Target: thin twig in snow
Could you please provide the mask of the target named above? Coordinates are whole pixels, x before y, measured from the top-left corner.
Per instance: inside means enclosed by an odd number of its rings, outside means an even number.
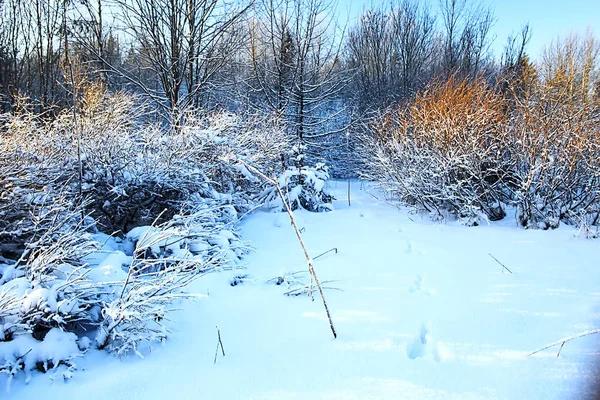
[[[558,350],[557,357],[561,356],[559,355],[565,343],[574,339],[582,337],[600,333],[600,329],[595,329],[597,330],[586,331],[579,334],[564,338],[559,340],[544,347],[527,355],[530,356],[540,352],[553,347],[560,345],[559,352]]]
[[[223,358],[225,355],[224,348],[222,342],[220,334],[220,331],[216,325],[216,327],[218,335],[218,341],[215,354],[214,360],[214,364],[216,364],[218,353],[219,347],[220,347],[222,352]]]
[[[512,273],[513,272],[502,263],[497,259],[490,253],[488,253],[495,261],[503,267],[503,271],[505,268],[511,275]]]
[[[337,248],[333,248],[331,249],[326,251],[320,254],[313,258],[313,260],[317,260],[316,259],[325,255],[333,251],[334,251],[336,255],[338,252]]]

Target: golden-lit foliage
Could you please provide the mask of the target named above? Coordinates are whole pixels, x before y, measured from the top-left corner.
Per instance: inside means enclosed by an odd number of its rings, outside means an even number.
[[[500,210],[507,205],[516,206],[518,219],[523,226],[547,228],[557,227],[560,221],[597,224],[600,219],[600,97],[596,91],[600,86],[599,42],[589,34],[583,38],[572,36],[556,42],[546,50],[542,63],[536,66],[525,57],[517,70],[494,86],[481,79],[437,81],[431,84],[406,105],[387,111],[374,126],[376,140],[373,144],[374,159],[366,162],[371,166],[370,178],[378,180],[405,202],[424,210],[442,215],[447,212],[473,223],[481,219],[496,219],[505,216]]]
[[[395,140],[403,140],[399,136],[410,135],[412,143],[419,146],[433,146],[444,152],[456,154],[465,144],[472,148],[490,145],[490,140],[499,135],[499,131],[504,130],[508,119],[504,112],[504,106],[502,97],[494,91],[480,78],[473,81],[450,78],[447,82],[434,82],[424,91],[416,96],[415,100],[401,112],[403,116],[398,121],[399,125],[393,134]]]
[[[575,34],[554,41],[544,50],[540,67],[541,83],[546,86],[549,92],[563,101],[585,103],[597,100],[597,84],[600,77],[600,41],[593,36],[592,32],[588,30],[583,37]]]

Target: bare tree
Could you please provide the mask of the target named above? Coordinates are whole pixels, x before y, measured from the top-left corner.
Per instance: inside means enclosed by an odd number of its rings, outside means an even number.
[[[384,12],[379,10],[369,11],[363,14],[358,24],[349,32],[347,44],[347,56],[350,67],[356,71],[354,82],[357,87],[359,102],[362,109],[389,103],[394,97],[395,69],[394,61],[396,57],[394,50],[394,40],[390,23],[390,17]]]
[[[337,101],[348,80],[340,61],[343,30],[338,26],[334,14],[334,3],[320,0],[283,0],[277,3],[272,0],[266,0],[259,5],[257,18],[252,22],[250,54],[252,64],[254,85],[253,89],[261,93],[265,104],[274,111],[284,116],[295,137],[303,144],[343,131],[337,120],[344,111]]]
[[[536,77],[536,73],[526,53],[526,47],[531,37],[531,31],[529,25],[527,24],[521,28],[520,34],[511,34],[508,38],[501,57],[500,72],[498,77],[501,82],[499,87],[504,93],[508,95],[509,100],[512,99],[522,98],[531,87]]]
[[[405,98],[413,93],[429,76],[429,65],[433,51],[434,28],[435,18],[425,6],[421,7],[418,3],[412,0],[403,0],[398,6],[392,8],[393,37],[397,63],[401,96]]]
[[[191,106],[199,106],[211,80],[223,65],[228,61],[234,47],[239,44],[236,38],[235,22],[243,16],[250,6],[233,7],[221,0],[117,0],[122,21],[132,34],[135,55],[142,63],[142,67],[148,70],[158,83],[157,88],[147,85],[136,77],[135,71],[118,71],[140,90],[153,99],[166,110],[177,124],[185,109]]]
[[[37,86],[38,86],[37,93],[42,105],[48,105],[57,100],[55,96],[58,93],[57,86],[61,74],[60,67],[60,42],[61,38],[59,34],[62,23],[62,2],[59,0],[34,0],[32,5],[33,21],[33,34],[35,38],[33,47],[33,51],[35,56],[38,79]]]
[[[347,43],[347,58],[352,68],[357,69],[355,82],[359,88],[362,107],[369,106],[374,108],[409,97],[426,81],[431,77],[435,32],[435,18],[427,8],[412,0],[405,0],[393,5],[387,10],[368,11],[364,13],[358,25],[350,32]]]
[[[584,36],[573,34],[561,39],[557,39],[544,49],[540,65],[541,69],[540,73],[544,83],[550,87],[556,94],[564,100],[578,101],[583,103],[587,103],[595,100],[595,90],[600,80],[600,41],[593,36],[592,32],[588,30]]]
[[[475,76],[481,72],[481,68],[489,51],[490,39],[490,30],[494,22],[494,18],[490,9],[485,7],[480,3],[473,5],[469,5],[466,0],[440,0],[440,6],[444,31],[444,46],[441,64],[442,73],[446,76],[457,73],[463,76]]]
[[[283,116],[290,102],[292,89],[296,73],[296,62],[297,44],[292,36],[291,27],[293,16],[292,2],[286,1],[276,3],[272,0],[258,2],[255,8],[256,17],[250,24],[249,58],[252,71],[251,90],[261,94],[255,100],[255,105],[268,108]]]
[[[26,34],[26,26],[23,25],[25,10],[24,6],[20,0],[6,0],[0,2],[0,20],[3,22],[0,25],[0,85],[3,89],[0,95],[0,103],[5,108],[9,108],[15,103],[24,75],[26,64],[19,61],[29,58],[30,44],[29,40],[23,40]]]
[[[110,29],[105,29],[104,16],[104,9],[105,5],[103,0],[82,0],[79,4],[72,6],[69,15],[70,19],[69,24],[71,47],[71,52],[78,57],[80,62],[87,65],[86,73],[89,77],[103,85],[107,83],[106,69],[103,60],[110,58],[110,51],[106,52],[106,47],[110,47],[108,42],[114,40],[113,36]]]
[[[528,23],[521,28],[520,34],[511,34],[508,38],[501,57],[501,65],[504,70],[511,70],[518,69],[524,58],[526,56],[525,49],[531,38],[531,31]]]
[[[40,111],[62,100],[62,92],[58,83],[61,79],[60,66],[60,52],[61,38],[59,34],[61,27],[61,2],[57,0],[34,0],[30,4],[20,0],[6,0],[0,3],[0,55],[3,61],[0,67],[0,76],[3,86],[4,103],[9,106],[14,105],[20,92],[27,94],[41,106]]]

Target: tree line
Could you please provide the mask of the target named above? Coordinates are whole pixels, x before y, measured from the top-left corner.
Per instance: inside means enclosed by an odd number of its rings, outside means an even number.
[[[357,21],[343,24],[338,17],[338,6],[330,0],[258,0],[246,3],[217,0],[87,0],[79,2],[64,0],[1,0],[0,7],[2,23],[0,29],[0,79],[2,108],[5,112],[18,106],[19,98],[28,97],[41,111],[67,105],[71,97],[65,62],[66,55],[75,60],[78,85],[88,81],[99,81],[113,90],[133,90],[149,97],[172,118],[178,119],[190,108],[256,109],[277,112],[293,123],[298,136],[312,136],[335,130],[332,121],[354,107],[367,110],[407,98],[435,76],[457,72],[467,75],[492,73],[498,69],[489,51],[493,16],[490,10],[466,0],[443,0],[438,15],[414,0],[401,0],[383,8],[365,10]]]
[[[344,22],[339,16],[340,8],[334,0],[256,0],[252,1],[200,0],[0,0],[0,108],[6,112],[25,106],[52,115],[76,101],[91,84],[98,84],[111,91],[131,91],[150,99],[166,122],[178,126],[191,113],[216,109],[252,113],[273,113],[281,117],[291,135],[314,150],[332,141],[343,148],[343,133],[365,131],[364,124],[377,111],[409,100],[432,82],[447,79],[484,79],[489,82],[518,80],[524,70],[533,67],[525,49],[532,33],[527,25],[508,38],[502,55],[494,55],[489,48],[494,39],[492,29],[495,19],[492,11],[474,0],[440,0],[436,6],[412,0],[396,0],[385,6],[367,9],[354,21]],[[554,68],[568,48],[554,49],[549,45],[539,68]],[[590,58],[584,66],[589,69],[594,55],[590,49]],[[589,74],[597,81],[597,71]]]

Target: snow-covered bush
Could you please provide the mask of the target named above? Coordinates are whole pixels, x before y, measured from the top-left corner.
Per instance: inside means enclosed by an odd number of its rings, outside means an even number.
[[[0,372],[13,376],[17,373],[61,367],[65,377],[75,368],[72,359],[92,344],[120,355],[141,351],[141,347],[167,336],[166,315],[176,301],[190,296],[182,291],[190,281],[218,268],[227,268],[238,263],[247,250],[236,233],[238,212],[252,208],[264,184],[233,160],[242,156],[270,172],[280,168],[281,152],[288,147],[275,118],[248,118],[223,114],[196,119],[189,118],[176,131],[152,121],[148,109],[136,98],[123,93],[110,94],[100,91],[90,97],[85,95],[79,108],[79,131],[83,176],[80,196],[76,139],[71,114],[65,110],[50,121],[26,112],[1,117],[0,169]],[[65,344],[65,353],[53,353],[51,348],[60,338]],[[120,231],[116,237],[106,236],[116,231]]]
[[[365,140],[367,152],[363,155],[367,166],[362,177],[377,181],[386,192],[418,210],[443,216],[450,212],[468,225],[476,225],[487,220],[496,220],[504,217],[502,192],[496,189],[510,164],[503,156],[504,140],[506,136],[506,118],[501,97],[489,89],[483,81],[468,82],[451,79],[446,82],[433,84],[406,107],[391,110],[381,116],[374,126],[375,135]]]
[[[97,220],[100,228],[107,232],[126,232],[137,226],[147,225],[160,215],[160,222],[167,221],[188,203],[204,199],[216,206],[231,205],[238,212],[254,208],[256,197],[265,185],[235,160],[242,158],[269,174],[281,171],[281,157],[290,147],[284,130],[275,116],[243,116],[227,113],[199,114],[190,113],[176,130],[155,121],[159,119],[141,99],[131,94],[91,90],[85,91],[79,107],[78,123],[83,170],[82,195],[90,201],[86,211]],[[70,192],[79,201],[77,145],[71,110],[65,110],[49,121],[26,111],[3,117],[0,172],[0,216],[6,217],[0,223],[0,234],[13,233],[7,243],[20,243],[21,251],[27,225],[19,221],[27,218],[27,197],[58,191]],[[13,222],[20,224],[18,228],[9,225]]]
[[[309,167],[305,165],[305,154],[306,146],[300,144],[292,147],[286,154],[289,157],[282,156],[283,165],[288,164],[283,173],[277,176],[276,182],[286,198],[287,205],[293,210],[302,209],[313,212],[331,211],[333,208],[332,202],[334,198],[328,191],[326,187],[326,182],[330,177],[328,167],[323,163],[318,163],[313,167]],[[264,203],[267,207],[285,211],[286,209],[278,192],[275,186],[271,184],[259,195],[260,203]]]
[[[190,281],[219,267],[224,262],[219,253],[207,258],[198,252],[195,256],[189,249],[189,234],[173,224],[161,227],[141,227],[144,231],[140,238],[137,232],[133,232],[128,238],[139,237],[132,251],[127,275],[120,283],[117,295],[110,299],[101,310],[101,323],[94,340],[98,348],[113,351],[120,356],[132,351],[140,354],[138,349],[140,344],[161,341],[167,338],[168,330],[164,323],[166,315],[175,301],[190,296],[182,291]]]
[[[32,207],[39,209],[43,206],[51,209],[58,198],[58,207],[63,210],[66,202],[72,205],[76,200],[64,195],[70,192],[69,181],[77,173],[63,148],[65,139],[43,130],[44,123],[41,117],[25,112],[17,115],[4,115],[0,120],[0,192],[0,253],[7,257],[17,258],[24,250],[24,243],[30,240],[32,235],[40,230],[35,219],[40,216],[30,212]]]
[[[36,369],[45,372],[64,364],[67,368],[63,377],[67,378],[75,367],[71,360],[80,354],[76,342],[78,336],[71,332],[81,331],[84,325],[94,323],[94,310],[102,308],[105,286],[90,281],[87,276],[91,270],[83,259],[99,249],[100,245],[92,236],[87,226],[81,220],[80,210],[70,210],[70,204],[63,199],[57,198],[49,205],[42,205],[31,210],[34,228],[24,252],[18,260],[6,261],[0,268],[0,371],[9,375],[9,384],[14,375],[23,370],[28,377],[31,370]]]
[[[377,181],[385,192],[403,203],[441,219],[450,214],[466,225],[476,225],[504,218],[506,204],[517,208],[517,221],[523,227],[541,229],[557,228],[561,222],[594,225],[600,222],[600,118],[597,101],[581,101],[556,89],[555,84],[543,81],[529,84],[526,92],[504,94],[480,80],[450,81],[434,83],[405,107],[389,110],[373,125],[374,135],[366,139],[364,159],[368,167],[362,177]]]
[[[264,187],[265,182],[248,170],[245,165],[239,162],[240,159],[252,165],[270,177],[282,170],[282,160],[291,147],[290,141],[278,118],[274,116],[240,115],[224,112],[199,117],[190,115],[183,124],[180,135],[190,142],[189,146],[193,149],[193,158],[195,163],[202,165],[204,170],[214,184],[215,190],[227,196],[238,211],[246,211],[256,206],[257,197]]]
[[[77,342],[77,335],[57,328],[53,328],[48,331],[42,341],[38,340],[29,334],[20,335],[14,340],[6,342],[0,341],[0,373],[8,374],[7,391],[10,391],[10,387],[13,377],[22,371],[26,376],[26,383],[31,379],[31,372],[36,369],[44,373],[55,369],[65,380],[72,377],[72,372],[77,368],[73,359],[82,355]],[[64,366],[64,370],[59,370],[60,366]]]
[[[514,203],[518,209],[518,221],[524,227],[545,229],[558,227],[561,221],[574,224],[584,223],[596,226],[599,222],[600,190],[600,117],[597,104],[567,101],[553,92],[552,87],[547,84],[541,84],[536,89],[536,96],[522,101],[516,106],[513,121],[514,138],[509,148],[516,161],[506,186]]]
[[[209,152],[210,145],[207,140],[182,133],[148,120],[149,110],[138,98],[130,95],[99,93],[100,99],[95,102],[92,110],[84,109],[80,124],[82,131],[82,150],[84,157],[84,195],[93,199],[93,214],[108,231],[126,232],[135,227],[149,224],[160,215],[160,222],[167,221],[193,197],[208,199],[219,204],[231,203],[231,198],[218,193],[219,180],[209,174],[209,167],[202,155]]]
[[[512,148],[517,160],[513,180],[516,184],[511,187],[516,204],[519,210],[519,222],[524,226],[544,229],[557,227],[560,222],[587,225],[598,225],[600,221],[600,115],[600,42],[589,33],[584,36],[573,35],[553,42],[548,48],[534,73],[538,77],[524,89],[523,96],[515,102],[513,123],[515,130]]]
[[[96,345],[101,349],[105,348],[119,355],[127,354],[132,351],[138,353],[140,345],[164,340],[168,334],[168,328],[164,323],[173,303],[182,298],[190,297],[184,290],[189,282],[216,269],[235,265],[247,251],[247,247],[232,230],[232,225],[223,224],[216,216],[215,209],[200,205],[193,214],[177,215],[162,226],[148,226],[135,228],[127,234],[122,246],[123,255],[128,258],[127,273],[120,283],[117,293],[105,305],[101,312],[101,323],[95,338]]]
[[[124,240],[116,240],[104,234],[94,233],[93,220],[87,218],[81,221],[81,208],[69,209],[69,203],[55,200],[52,207],[41,206],[32,210],[37,227],[19,260],[2,259],[0,263],[0,372],[13,376],[21,371],[28,375],[33,368],[44,372],[62,365],[66,366],[65,374],[69,375],[76,366],[71,359],[88,348],[92,336],[95,346],[122,355],[132,352],[140,354],[140,346],[163,340],[168,336],[167,314],[180,299],[192,296],[183,291],[189,282],[218,268],[226,268],[237,263],[248,249],[234,232],[234,222],[224,223],[217,209],[204,204],[177,215],[164,224],[136,228],[129,232]]]

